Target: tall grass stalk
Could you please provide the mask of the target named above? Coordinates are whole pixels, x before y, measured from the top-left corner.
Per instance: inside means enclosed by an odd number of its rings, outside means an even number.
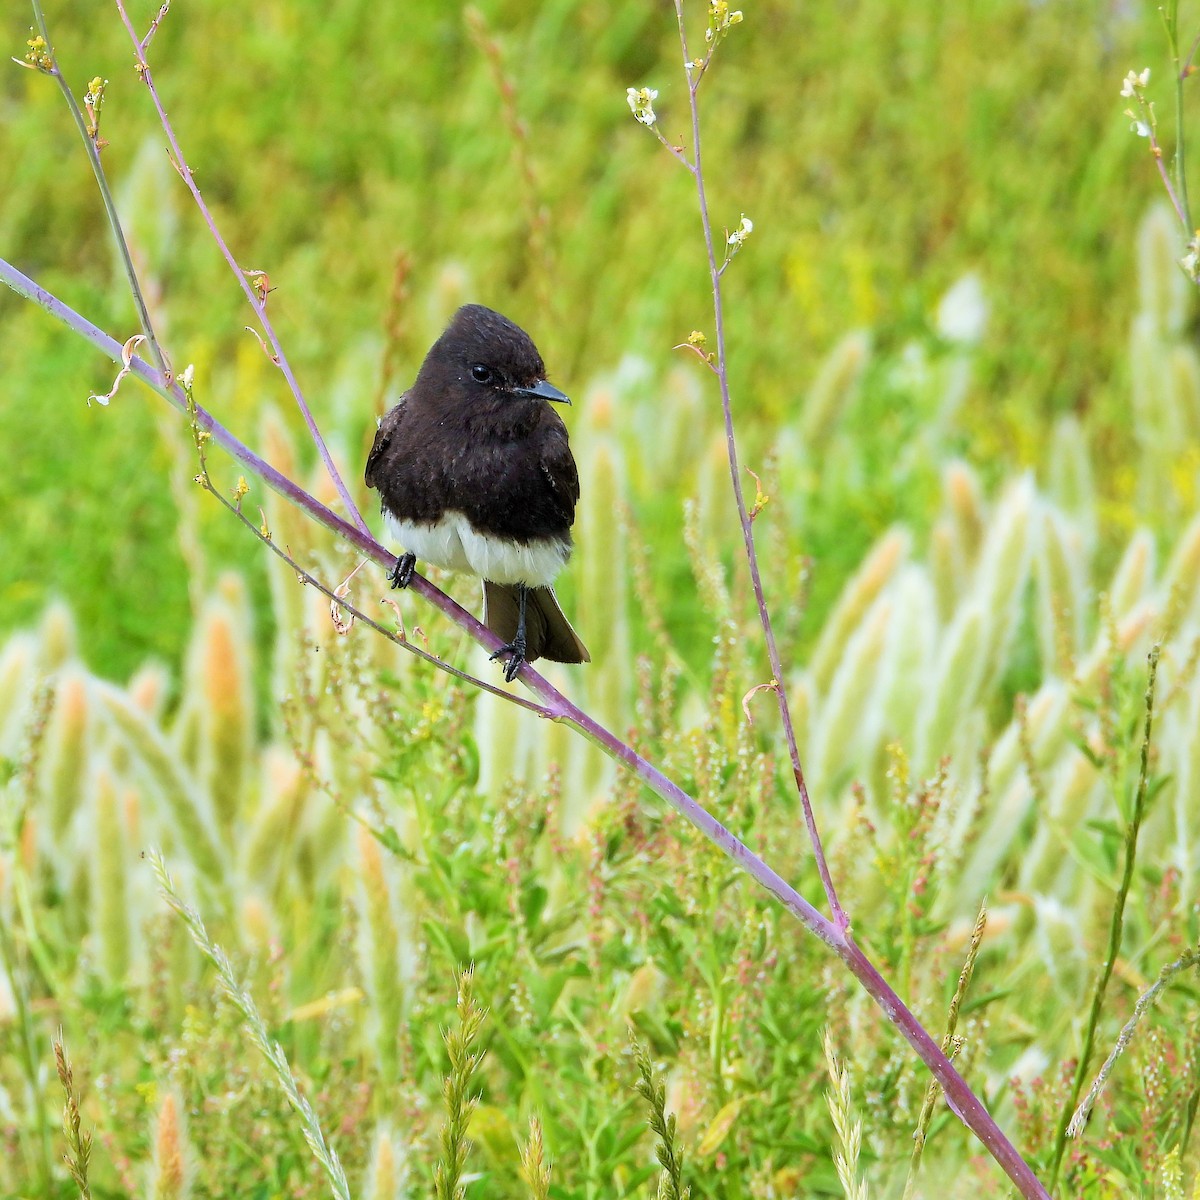
[[[309,1101],[301,1094],[283,1048],[271,1038],[252,996],[238,981],[225,951],[211,939],[200,915],[183,900],[176,888],[160,852],[154,849],[146,853],[165,900],[181,918],[196,945],[216,970],[223,992],[242,1016],[251,1040],[265,1058],[286,1098],[299,1117],[304,1138],[327,1177],[333,1194],[339,1200],[350,1200],[350,1189],[343,1169],[335,1150],[327,1143],[319,1121]]]
[[[81,1200],[91,1200],[89,1173],[92,1144],[92,1133],[83,1131],[78,1096],[74,1083],[73,1071],[67,1056],[61,1032],[53,1045],[57,1074],[65,1095],[63,1114],[63,1130],[68,1149],[63,1157],[69,1172],[79,1192]]]
[[[949,1009],[945,1033],[942,1040],[942,1048],[949,1056],[954,1057],[958,1017],[970,983],[987,923],[987,911],[985,902],[980,908],[970,939],[966,956]],[[902,1200],[911,1200],[916,1194],[917,1178],[937,1097],[940,1091],[936,1080],[931,1080],[926,1090],[913,1137],[914,1145]]]
[[[631,1038],[639,1078],[634,1088],[647,1106],[647,1123],[656,1140],[655,1155],[662,1169],[657,1194],[658,1200],[687,1200],[691,1193],[682,1178],[683,1156],[678,1137],[676,1116],[666,1111],[666,1089],[657,1073],[647,1048],[635,1038]]]
[[[1088,1071],[1107,990],[1120,950],[1126,909],[1135,868],[1138,839],[1147,809],[1154,709],[1154,693],[1161,647],[1155,643],[1148,657],[1149,669],[1144,701],[1144,723],[1137,782],[1133,806],[1125,824],[1122,874],[1113,903],[1105,961],[1096,982],[1083,1034],[1083,1039],[1069,1093],[1059,1118],[1049,1170],[1050,1190],[1056,1186],[1070,1127]]]
[[[20,845],[34,798],[37,765],[54,700],[54,690],[44,684],[35,689],[32,712],[23,732],[24,748],[19,762],[2,764],[14,772],[6,787],[0,785],[0,849],[11,859],[12,871],[5,873],[5,860],[0,856],[0,899],[8,899],[8,912],[0,907],[0,965],[10,984],[18,1025],[16,1037],[24,1080],[31,1106],[36,1113],[38,1184],[46,1192],[51,1187],[51,1152],[50,1131],[45,1115],[47,1107],[34,1012],[34,971],[29,967],[31,959],[52,991],[59,980],[35,923],[27,864],[23,859]],[[13,932],[20,926],[25,937],[19,947]]]
[[[463,1200],[465,1193],[463,1175],[471,1142],[467,1135],[472,1115],[478,1103],[478,1095],[471,1095],[471,1083],[484,1054],[477,1046],[485,1012],[475,1000],[473,969],[469,968],[458,977],[457,1002],[458,1026],[447,1031],[444,1038],[450,1064],[443,1091],[447,1115],[440,1137],[440,1154],[434,1170],[434,1195],[437,1200]]]
[[[521,1157],[521,1172],[529,1191],[530,1200],[549,1200],[550,1190],[551,1165],[545,1154],[542,1125],[539,1119],[535,1116],[530,1118],[528,1139],[522,1148]]]
[[[847,1067],[837,1057],[828,1027],[824,1036],[824,1049],[831,1086],[827,1093],[827,1102],[833,1122],[838,1146],[834,1154],[834,1163],[846,1200],[868,1200],[868,1189],[866,1181],[858,1177],[859,1161],[862,1145],[862,1121],[854,1112]]]

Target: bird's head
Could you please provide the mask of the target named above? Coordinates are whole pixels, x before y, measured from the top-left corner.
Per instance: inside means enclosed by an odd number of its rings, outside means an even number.
[[[571,404],[567,396],[546,381],[544,363],[533,341],[517,324],[483,305],[469,304],[460,308],[424,360],[412,392],[424,402],[483,411],[547,402]]]

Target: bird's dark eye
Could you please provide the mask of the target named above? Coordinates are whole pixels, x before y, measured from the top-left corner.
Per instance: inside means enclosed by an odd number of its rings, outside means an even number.
[[[483,364],[475,364],[470,368],[473,379],[477,382],[483,384],[487,384],[493,382],[494,378],[494,374],[491,368]]]

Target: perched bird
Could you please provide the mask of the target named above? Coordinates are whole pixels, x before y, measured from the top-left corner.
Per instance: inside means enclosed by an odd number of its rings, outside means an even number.
[[[462,306],[425,358],[414,384],[382,419],[366,463],[365,482],[378,490],[385,525],[405,550],[389,577],[394,587],[407,587],[418,558],[441,567],[471,573],[484,581],[484,623],[506,643],[491,658],[507,658],[504,677],[511,682],[523,663],[542,657],[568,663],[591,661],[588,652],[564,615],[550,586],[572,551],[571,528],[579,495],[578,474],[563,421],[551,405],[571,401],[546,381],[543,361],[531,338],[513,322],[483,305]]]

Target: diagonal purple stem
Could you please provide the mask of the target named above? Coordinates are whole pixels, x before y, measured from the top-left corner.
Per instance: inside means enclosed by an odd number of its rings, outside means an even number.
[[[783,904],[804,926],[833,950],[910,1044],[941,1085],[951,1108],[979,1139],[1028,1200],[1050,1200],[1046,1192],[1001,1129],[941,1049],[854,942],[849,929],[824,916],[738,838],[661,771],[564,696],[547,680],[525,663],[518,676],[542,700],[550,718],[567,722],[630,770]],[[278,493],[384,567],[393,567],[396,558],[361,530],[345,521],[250,450],[208,413],[196,407],[196,420],[213,440]],[[84,338],[115,363],[123,358],[120,344],[0,258],[0,280]],[[416,574],[410,586],[488,649],[499,648],[500,640],[438,588]],[[187,401],[178,385],[169,388],[155,369],[136,357],[130,362],[132,372],[185,413]]]

